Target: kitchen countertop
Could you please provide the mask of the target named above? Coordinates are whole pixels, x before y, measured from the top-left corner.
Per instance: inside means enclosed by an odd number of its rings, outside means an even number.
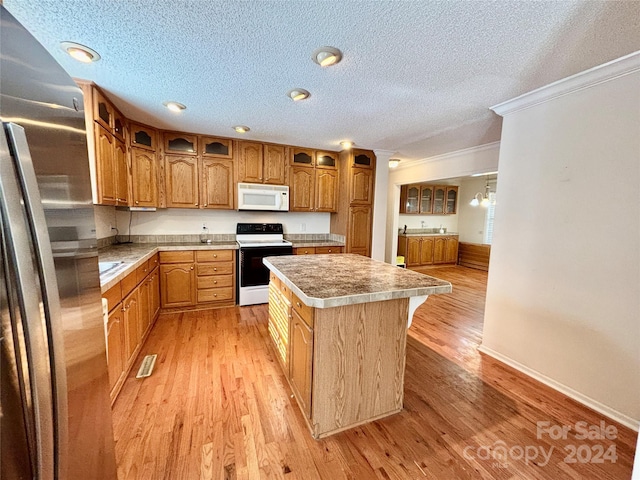
[[[400,233],[397,235],[403,237],[418,236],[458,236],[460,235],[456,232],[447,232],[443,233]]]
[[[355,254],[330,254],[324,255],[278,256],[263,259],[265,265],[308,306],[319,308],[326,308],[363,303],[436,294],[450,293],[453,289],[449,282],[398,267]]]
[[[98,253],[99,257],[99,262],[122,262],[122,266],[116,267],[100,276],[101,290],[103,293],[123,279],[155,254],[160,251],[199,250],[213,250],[238,249],[237,242],[215,242],[210,244],[194,243],[145,244],[144,243],[134,244],[116,244],[100,249]]]

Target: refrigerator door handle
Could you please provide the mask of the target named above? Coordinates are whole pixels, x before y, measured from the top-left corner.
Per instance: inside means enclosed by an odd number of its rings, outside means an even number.
[[[29,274],[39,276],[38,280],[20,275],[20,288],[23,292],[24,303],[27,314],[23,317],[28,323],[30,343],[33,331],[36,343],[42,339],[37,351],[33,349],[33,357],[48,359],[48,365],[41,365],[42,370],[48,370],[46,380],[38,376],[39,390],[46,395],[37,395],[38,402],[42,399],[51,403],[41,407],[47,411],[47,435],[51,440],[52,446],[47,445],[48,453],[46,463],[53,461],[51,473],[56,477],[64,478],[67,441],[67,399],[66,370],[64,359],[61,309],[52,250],[34,168],[24,129],[19,125],[12,123],[3,123],[10,155],[2,155],[2,177],[5,178],[4,169],[14,169],[18,173],[9,176],[8,180],[16,180],[14,197],[10,192],[6,197],[2,196],[2,208],[7,210],[8,215],[19,216],[21,225],[18,233],[22,238],[16,238],[11,242],[18,261],[30,264],[23,266],[23,270],[30,269]],[[20,203],[14,200],[22,197],[27,214],[25,219]],[[33,245],[36,261],[35,269],[31,261],[32,257],[29,245]],[[10,217],[9,222],[13,232],[15,224]],[[42,320],[43,314],[47,320],[43,326]],[[40,293],[35,287],[40,284]],[[24,289],[28,283],[30,288]]]

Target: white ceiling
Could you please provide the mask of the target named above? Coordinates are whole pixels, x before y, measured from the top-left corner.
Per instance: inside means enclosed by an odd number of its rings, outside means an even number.
[[[164,128],[239,137],[230,127],[242,123],[252,129],[244,138],[338,150],[340,140],[350,139],[362,147],[394,151],[400,159],[417,159],[496,141],[500,138],[501,121],[488,107],[534,89],[640,49],[640,1],[543,1],[329,1],[81,0],[4,0],[4,5],[45,45],[72,76],[96,81],[128,117]],[[60,50],[59,41],[76,41],[99,51],[103,60],[91,65],[78,64]],[[342,49],[344,57],[340,64],[324,69],[312,62],[310,53],[324,44]],[[285,94],[293,86],[308,89],[312,96],[306,101],[294,103]],[[189,106],[181,115],[172,114],[161,105],[164,100],[176,100]]]

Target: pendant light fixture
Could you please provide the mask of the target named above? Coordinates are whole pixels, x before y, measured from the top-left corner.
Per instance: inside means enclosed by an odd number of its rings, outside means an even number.
[[[474,207],[478,206],[487,207],[490,205],[490,187],[487,182],[485,189],[485,193],[479,192],[473,197],[469,204]]]

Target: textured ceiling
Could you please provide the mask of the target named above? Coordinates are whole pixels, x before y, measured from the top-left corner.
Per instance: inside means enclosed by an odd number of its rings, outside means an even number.
[[[511,1],[303,1],[65,0],[4,0],[4,5],[45,45],[72,76],[93,80],[104,89],[126,116],[164,128],[239,137],[230,127],[241,123],[252,128],[245,138],[339,150],[339,141],[349,138],[362,147],[394,151],[400,159],[417,159],[499,140],[501,122],[489,107],[544,85],[640,49],[640,2],[586,1],[539,2]],[[89,46],[101,54],[102,60],[92,65],[79,64],[63,53],[58,43],[69,39]],[[311,52],[324,44],[342,49],[344,57],[341,63],[325,70],[311,61]],[[294,103],[284,94],[293,87],[303,87],[312,93],[307,101]],[[161,106],[164,100],[177,100],[189,108],[178,116]]]

